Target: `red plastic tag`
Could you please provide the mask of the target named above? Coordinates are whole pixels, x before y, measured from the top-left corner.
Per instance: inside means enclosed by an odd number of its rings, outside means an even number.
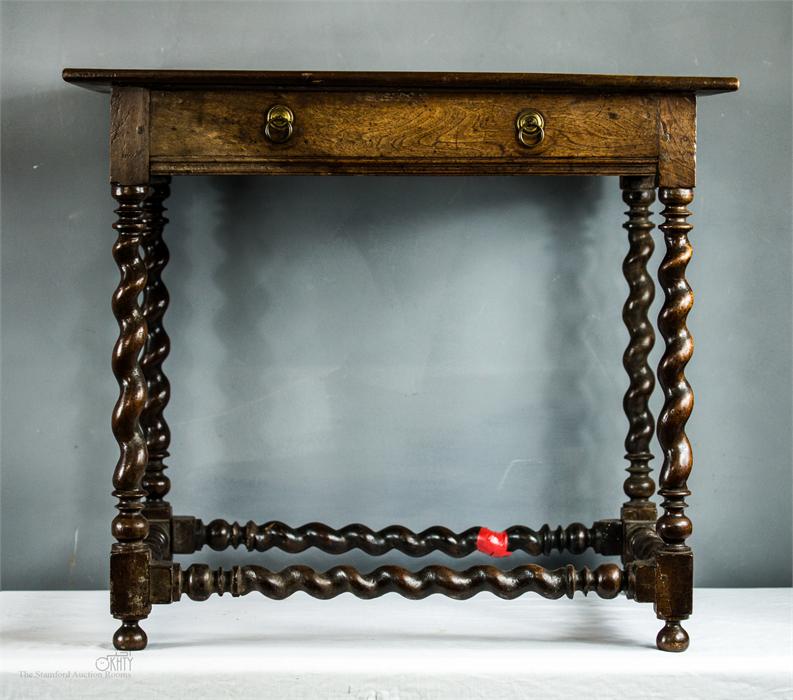
[[[482,527],[479,531],[477,538],[477,549],[492,557],[508,557],[512,553],[507,549],[508,543],[508,536],[506,532],[498,532]]]

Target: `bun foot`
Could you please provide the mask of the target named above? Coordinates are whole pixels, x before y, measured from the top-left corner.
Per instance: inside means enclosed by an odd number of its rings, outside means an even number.
[[[147,644],[147,636],[136,620],[132,621],[124,621],[115,633],[113,637],[113,644],[116,649],[124,651],[136,651],[143,650]]]
[[[667,621],[665,625],[659,632],[656,639],[657,648],[663,651],[672,652],[681,652],[686,650],[689,645],[689,635],[681,625],[679,621]]]

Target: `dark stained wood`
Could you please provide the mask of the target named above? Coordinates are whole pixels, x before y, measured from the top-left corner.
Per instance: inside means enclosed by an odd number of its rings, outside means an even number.
[[[626,543],[627,547],[631,553],[631,559],[643,560],[644,561],[653,559],[658,551],[663,545],[663,541],[657,533],[655,527],[655,522],[650,523],[641,523],[632,528],[628,542]]]
[[[689,635],[680,622],[690,617],[693,609],[693,552],[687,548],[677,551],[664,546],[655,553],[655,592],[654,607],[657,617],[664,620],[664,625],[657,635],[656,644],[661,651],[676,652],[685,651],[689,645]]]
[[[390,551],[398,551],[413,557],[425,556],[437,551],[452,557],[465,557],[477,551],[477,540],[481,527],[475,526],[457,534],[446,527],[432,526],[418,533],[397,524],[377,531],[360,524],[352,524],[340,529],[334,529],[322,523],[310,523],[301,527],[293,528],[279,521],[272,521],[258,525],[251,521],[245,524],[217,519],[205,524],[198,519],[192,526],[194,537],[189,553],[207,546],[216,551],[243,546],[246,550],[263,552],[275,548],[294,554],[315,547],[330,554],[340,554],[357,549],[374,556],[380,556]],[[544,525],[536,531],[524,526],[512,526],[506,530],[509,552],[523,551],[533,556],[549,555],[554,550],[580,554],[590,548],[600,553],[612,553],[620,550],[620,543],[616,541],[617,533],[606,524],[597,521],[590,529],[578,522],[563,528]]]
[[[143,88],[133,87],[129,88],[114,88],[111,97],[110,156],[110,176],[111,182],[127,185],[144,185],[149,183],[149,118],[150,110],[149,105],[150,91]]]
[[[352,158],[332,160],[274,160],[270,158],[244,157],[236,160],[152,161],[152,173],[174,175],[367,175],[375,176],[396,175],[462,176],[523,175],[591,175],[595,176],[632,174],[637,175],[653,174],[656,169],[656,159],[643,159],[616,161],[612,159],[597,159],[582,157],[576,159],[543,157],[521,161],[495,158],[463,159],[436,159],[424,158],[410,161],[369,158]]]
[[[141,362],[141,367],[147,382],[147,400],[140,420],[147,440],[148,463],[142,485],[147,494],[147,506],[151,507],[162,504],[170,489],[170,482],[164,471],[171,438],[170,430],[163,414],[170,398],[170,383],[162,368],[163,363],[170,353],[170,340],[163,324],[163,318],[169,303],[168,291],[162,279],[162,273],[169,260],[169,251],[163,239],[163,232],[168,220],[164,216],[165,207],[163,203],[170,193],[168,178],[152,182],[150,194],[144,202],[144,212],[147,226],[143,241],[144,258],[147,274],[147,281],[142,300],[142,311],[147,324],[147,338]]]
[[[543,91],[605,92],[673,92],[714,93],[736,91],[740,81],[734,77],[605,75],[597,74],[422,72],[378,72],[182,70],[99,69],[65,68],[62,75],[65,81],[106,92],[114,85],[175,89],[227,87],[263,89],[374,89],[491,90],[527,92]]]
[[[113,475],[114,495],[118,500],[118,513],[112,523],[112,533],[116,540],[111,549],[111,614],[123,622],[112,639],[116,648],[124,650],[142,649],[146,644],[146,635],[137,623],[150,612],[148,572],[151,552],[144,543],[148,530],[148,521],[142,513],[144,493],[142,482],[147,462],[146,440],[139,420],[146,401],[146,383],[138,359],[147,338],[147,327],[138,299],[146,284],[146,268],[140,254],[140,248],[146,229],[143,204],[149,193],[149,187],[114,185],[111,192],[118,203],[116,224],[117,239],[112,252],[122,277],[112,297],[112,309],[119,326],[119,335],[112,353],[112,368],[119,386],[119,396],[112,414],[112,432],[118,444],[120,453]]]
[[[205,536],[203,532],[203,522],[199,519],[193,516],[177,516],[172,516],[171,523],[171,547],[172,554],[193,554],[201,545],[197,544],[202,541]]]
[[[260,91],[225,91],[152,92],[151,102],[151,147],[152,170],[159,173],[190,172],[238,173],[250,170],[310,172],[319,169],[328,172],[383,170],[403,172],[432,171],[440,167],[456,168],[465,172],[548,171],[578,167],[623,172],[622,165],[642,167],[644,172],[654,172],[658,150],[656,98],[639,95],[559,95],[440,92],[282,92]],[[516,116],[528,106],[541,111],[545,118],[545,137],[540,145],[529,149],[517,139]],[[294,133],[288,141],[276,144],[265,136],[266,113],[275,104],[287,105],[294,114]]]
[[[685,512],[685,498],[690,495],[687,482],[693,463],[692,449],[685,428],[694,404],[693,393],[685,375],[685,368],[693,354],[693,340],[685,322],[693,304],[693,294],[685,275],[693,250],[687,237],[693,226],[686,220],[691,213],[687,207],[693,200],[693,190],[686,188],[659,188],[659,199],[665,206],[662,215],[665,221],[659,226],[664,234],[666,252],[659,269],[659,283],[664,293],[664,302],[658,318],[658,328],[665,342],[665,350],[658,367],[658,377],[665,401],[658,420],[657,433],[664,460],[659,479],[659,495],[664,499],[662,503],[663,513],[657,523],[657,531],[665,545],[657,556],[656,595],[656,614],[667,621],[657,638],[657,646],[664,651],[683,651],[688,645],[688,635],[679,623],[690,615],[693,579],[691,549],[685,544],[692,531],[692,524]]]
[[[299,591],[326,601],[344,593],[350,593],[358,598],[373,599],[392,592],[415,601],[437,593],[460,601],[486,591],[505,599],[512,599],[531,591],[549,599],[572,598],[576,592],[595,592],[599,597],[609,599],[617,597],[624,587],[624,574],[617,564],[604,564],[591,571],[588,567],[577,569],[571,565],[551,571],[533,563],[507,571],[491,566],[475,566],[463,571],[457,571],[441,566],[428,566],[414,573],[398,566],[382,566],[369,573],[362,573],[349,566],[337,566],[326,572],[318,572],[306,566],[292,566],[276,573],[260,566],[236,566],[229,570],[213,569],[204,564],[194,564],[182,571],[172,565],[177,573],[172,578],[175,587],[170,596],[161,591],[156,594],[157,599],[176,599],[183,593],[193,600],[204,601],[214,594],[222,595],[227,592],[236,597],[256,591],[269,598],[282,600]]]
[[[695,184],[696,160],[696,98],[692,95],[664,95],[659,98],[659,124],[658,135],[659,141],[658,186],[668,188],[693,188]]]
[[[692,524],[685,511],[692,457],[685,427],[694,399],[684,371],[694,347],[685,321],[694,299],[684,273],[691,254],[688,219],[695,181],[696,95],[738,89],[736,78],[457,73],[323,73],[234,71],[160,71],[65,69],[63,79],[102,91],[111,90],[111,180],[118,205],[114,257],[122,275],[112,301],[120,332],[111,363],[121,391],[111,421],[120,452],[113,479],[118,514],[112,524],[111,613],[122,622],[112,641],[119,650],[142,650],[148,640],[139,623],[155,604],[176,603],[184,594],[196,601],[228,592],[234,597],[256,591],[278,600],[301,590],[324,600],[346,592],[368,599],[392,592],[414,599],[437,593],[462,600],[484,590],[509,599],[532,591],[551,599],[584,591],[610,599],[622,592],[637,602],[651,603],[664,625],[655,642],[664,651],[683,651],[689,642],[681,624],[692,612],[693,556],[687,542]],[[534,531],[518,524],[499,534],[474,528],[459,533],[437,525],[418,533],[396,525],[376,531],[358,523],[338,529],[317,522],[294,529],[278,521],[240,523],[173,515],[166,499],[171,483],[164,473],[171,433],[163,415],[171,390],[162,366],[171,345],[162,323],[169,297],[161,276],[169,257],[162,235],[170,174],[230,174],[532,174],[621,175],[629,248],[622,269],[630,290],[622,314],[630,339],[622,360],[630,383],[623,402],[629,426],[625,444],[629,466],[620,518]],[[171,560],[173,554],[190,554],[204,547],[299,553],[313,546],[334,555],[357,549],[376,556],[395,550],[416,557],[438,552],[461,558],[478,550],[502,557],[519,551],[535,557],[557,551],[622,557],[624,569],[614,564],[578,569],[571,565],[550,571],[534,564],[506,570],[478,565],[461,572],[435,565],[416,572],[386,565],[366,574],[344,565],[323,573],[298,565],[276,573],[260,566],[235,566],[225,571],[196,563],[184,570]],[[663,514],[657,521],[649,463],[653,418],[648,405],[655,379],[647,361],[655,336],[647,315],[655,291],[646,266],[653,251],[650,212],[655,187],[659,187],[666,251],[658,273],[664,300],[657,325],[666,344],[657,375],[665,399],[656,430],[664,461],[658,478]],[[276,104],[287,108],[271,111],[270,138],[265,133],[267,114]]]
[[[164,473],[171,437],[169,427],[163,414],[170,398],[170,383],[162,368],[163,363],[170,351],[170,341],[163,324],[163,318],[169,302],[168,291],[162,279],[162,273],[169,260],[169,251],[163,239],[163,232],[168,220],[164,216],[164,201],[170,193],[169,178],[154,178],[143,206],[146,229],[142,245],[147,274],[147,281],[142,300],[142,310],[147,326],[147,337],[140,363],[147,384],[147,399],[139,421],[146,437],[148,461],[142,483],[146,496],[144,514],[149,523],[149,534],[145,541],[151,550],[153,559],[171,559],[171,530],[172,508],[165,499],[170,489],[170,480]]]
[[[693,355],[693,339],[686,325],[686,319],[693,305],[694,296],[685,275],[686,268],[692,256],[692,248],[687,237],[693,226],[686,221],[691,212],[686,208],[693,200],[693,190],[684,188],[676,189],[660,188],[659,197],[665,208],[662,213],[664,220],[660,227],[664,234],[666,249],[658,274],[660,285],[664,293],[664,302],[658,318],[658,327],[666,345],[658,369],[658,377],[665,401],[658,420],[657,435],[664,459],[659,482],[659,495],[666,499],[663,503],[664,513],[658,521],[658,533],[671,548],[681,549],[691,533],[691,522],[685,515],[685,497],[691,494],[686,483],[693,464],[692,449],[684,429],[693,408],[693,393],[685,375],[685,368]]]
[[[629,429],[625,441],[628,477],[622,486],[629,499],[621,510],[623,521],[647,521],[656,519],[655,506],[648,500],[654,495],[655,485],[650,475],[650,461],[653,457],[649,449],[655,425],[649,403],[655,384],[655,377],[647,359],[654,345],[655,332],[647,314],[654,298],[654,284],[647,270],[647,264],[655,248],[651,233],[653,229],[649,208],[655,200],[655,177],[623,177],[620,182],[624,202],[629,206],[628,219],[623,226],[628,232],[629,250],[621,268],[629,287],[629,294],[624,306],[622,317],[629,334],[629,343],[623,356],[623,365],[629,377],[629,387],[623,399],[623,408],[629,422]]]

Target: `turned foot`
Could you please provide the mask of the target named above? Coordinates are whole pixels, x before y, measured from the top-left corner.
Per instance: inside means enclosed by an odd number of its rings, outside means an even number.
[[[147,644],[147,636],[136,620],[123,621],[121,626],[116,631],[113,638],[114,647],[119,650],[126,651],[136,651],[143,650]]]
[[[670,620],[666,621],[665,625],[659,632],[656,639],[657,648],[663,651],[672,652],[681,652],[686,650],[689,645],[689,635],[681,625],[679,621]]]

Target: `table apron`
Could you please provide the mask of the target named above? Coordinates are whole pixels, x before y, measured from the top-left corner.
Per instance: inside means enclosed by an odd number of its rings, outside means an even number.
[[[153,174],[512,174],[651,175],[656,173],[659,150],[659,97],[651,94],[578,94],[398,91],[152,90],[150,96],[150,169]],[[275,105],[286,105],[294,115],[293,130],[287,141],[275,144],[265,133],[267,111]],[[517,137],[516,116],[526,109],[538,110],[545,119],[543,138],[537,145],[524,146]]]

